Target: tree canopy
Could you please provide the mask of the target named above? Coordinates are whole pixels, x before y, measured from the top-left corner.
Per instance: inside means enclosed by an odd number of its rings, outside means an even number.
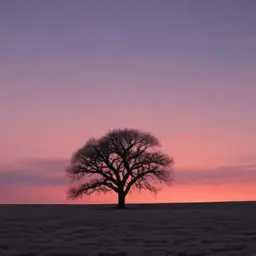
[[[128,193],[133,190],[141,190],[145,189],[157,194],[159,188],[156,183],[165,183],[169,185],[172,183],[172,173],[173,159],[167,155],[160,151],[160,144],[157,138],[149,133],[147,133],[134,129],[115,129],[98,139],[92,138],[88,140],[84,146],[79,149],[73,154],[70,165],[66,170],[71,179],[72,185],[68,193],[69,198],[74,199],[83,195],[90,195],[96,192],[101,192],[105,193],[111,191],[117,192],[118,198],[118,208],[125,208],[125,198]]]

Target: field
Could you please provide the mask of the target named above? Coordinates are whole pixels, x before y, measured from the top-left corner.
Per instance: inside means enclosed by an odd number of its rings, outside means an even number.
[[[128,256],[139,255],[174,256],[233,255],[256,256],[256,202],[238,203],[214,203],[180,204],[131,205],[128,210],[116,210],[110,205],[0,205],[0,255],[53,256],[65,256],[69,255],[78,256],[105,256]]]

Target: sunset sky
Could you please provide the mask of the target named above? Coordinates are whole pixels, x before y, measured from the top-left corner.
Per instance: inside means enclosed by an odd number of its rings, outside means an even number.
[[[0,203],[73,203],[66,199],[68,181],[64,171],[73,152],[85,143],[89,137],[98,137],[114,128],[135,128],[152,133],[160,140],[164,151],[175,159],[175,180],[171,188],[165,188],[156,196],[147,193],[133,194],[128,197],[128,202],[180,202],[201,201],[256,200],[256,2],[252,0],[131,0],[127,1],[109,0],[75,0],[22,0],[1,0],[0,5]],[[87,197],[75,203],[113,203],[117,197],[113,194]]]

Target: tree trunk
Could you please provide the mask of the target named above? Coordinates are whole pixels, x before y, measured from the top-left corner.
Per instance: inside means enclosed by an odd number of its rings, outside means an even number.
[[[118,204],[117,208],[120,209],[124,209],[125,207],[125,194],[123,192],[119,192],[118,195]]]

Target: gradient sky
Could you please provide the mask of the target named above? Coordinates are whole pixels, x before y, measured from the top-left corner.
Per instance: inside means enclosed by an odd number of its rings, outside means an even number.
[[[67,180],[63,171],[68,163],[72,153],[92,136],[97,137],[114,128],[130,127],[148,131],[157,136],[163,145],[163,150],[175,159],[175,181],[172,188],[164,188],[157,197],[147,193],[133,194],[128,198],[128,202],[170,202],[244,200],[256,200],[256,14],[256,2],[252,0],[153,0],[106,1],[100,0],[37,0],[1,0],[0,6],[0,203],[66,203]],[[111,194],[106,196],[93,196],[76,202],[103,203],[115,202],[116,196]]]

